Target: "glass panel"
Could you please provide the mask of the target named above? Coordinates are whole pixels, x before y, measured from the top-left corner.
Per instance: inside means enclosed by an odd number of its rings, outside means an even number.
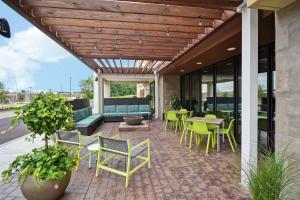
[[[191,110],[195,111],[194,112],[194,113],[198,113],[200,112],[199,97],[199,86],[200,88],[199,81],[199,76],[198,72],[194,72],[191,76],[191,88],[192,86],[191,91]]]
[[[237,82],[237,93],[238,97],[237,100],[238,104],[237,109],[237,126],[235,136],[237,141],[241,142],[241,103],[242,87],[241,70],[241,56],[238,56],[237,61],[237,75],[238,73]]]
[[[216,94],[217,98],[216,99],[217,103],[216,107],[217,113],[216,111],[218,119],[219,118],[223,118],[226,122],[225,127],[228,127],[226,126],[230,121],[230,120],[234,119],[234,105],[235,107],[234,100],[234,68],[235,66],[234,59],[231,59],[216,65],[217,74],[216,81]]]
[[[258,72],[258,142],[259,148],[266,148],[268,143],[268,94],[267,90],[268,82],[268,48],[260,48],[259,51]]]
[[[202,71],[202,80],[201,87],[202,99],[201,110],[203,114],[210,113],[214,113],[214,78],[213,80],[214,73],[213,66],[212,66]]]
[[[189,110],[190,108],[190,96],[189,98],[190,94],[189,92],[190,87],[189,83],[190,79],[189,75],[185,75],[184,77],[183,75],[182,82],[182,99],[181,103],[183,108],[185,108]]]

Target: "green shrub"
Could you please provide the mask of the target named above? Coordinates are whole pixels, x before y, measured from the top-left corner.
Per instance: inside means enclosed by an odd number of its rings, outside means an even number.
[[[2,179],[5,183],[10,182],[13,173],[17,173],[19,182],[23,181],[28,175],[33,175],[36,181],[43,180],[55,180],[60,182],[66,173],[72,170],[76,164],[76,157],[70,154],[69,154],[68,150],[62,147],[57,148],[49,146],[47,150],[46,148],[40,149],[33,149],[32,153],[19,156],[10,164],[8,169],[2,172]]]
[[[174,96],[170,98],[170,103],[169,101],[171,109],[177,110],[181,108],[181,106],[180,101],[178,96]]]
[[[249,190],[252,196],[253,200],[283,200],[292,199],[293,193],[293,185],[297,180],[299,176],[299,169],[297,164],[288,160],[286,154],[286,149],[281,152],[275,154],[268,152],[258,161],[257,168],[251,167],[250,168],[249,172],[247,172],[248,180]]]

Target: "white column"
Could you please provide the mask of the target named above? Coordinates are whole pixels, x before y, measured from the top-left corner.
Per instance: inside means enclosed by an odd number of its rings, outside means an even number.
[[[103,80],[105,81],[103,81],[104,87],[104,92],[103,90],[104,94],[104,98],[110,98],[111,97],[110,94],[111,89],[110,86],[111,86],[110,81]]]
[[[98,113],[100,112],[100,108],[99,106],[100,104],[99,99],[100,101],[99,85],[99,75],[98,73],[94,73],[94,83],[93,98],[94,99],[93,102],[93,111],[94,113]]]
[[[242,119],[241,123],[242,128],[241,153],[241,184],[247,189],[247,171],[249,170],[249,166],[256,167],[257,161],[257,120],[258,110],[257,106],[258,98],[258,89],[257,85],[258,79],[258,11],[255,9],[250,9],[246,7],[241,9],[242,15],[242,103],[241,101],[242,109]]]
[[[158,75],[155,71],[154,75],[155,77],[155,118],[159,118],[159,73]]]
[[[99,77],[99,81],[98,79],[99,85],[99,109],[100,113],[103,113],[104,101],[104,80],[102,76],[101,75],[100,73]]]

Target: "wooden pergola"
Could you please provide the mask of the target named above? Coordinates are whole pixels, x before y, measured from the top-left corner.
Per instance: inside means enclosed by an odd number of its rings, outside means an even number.
[[[243,1],[239,0],[3,0],[6,3],[26,18],[41,30],[83,62],[96,72],[107,73],[152,73],[156,70],[160,70],[179,57],[219,27],[229,19],[236,14],[234,9]],[[125,65],[126,62],[130,64]]]

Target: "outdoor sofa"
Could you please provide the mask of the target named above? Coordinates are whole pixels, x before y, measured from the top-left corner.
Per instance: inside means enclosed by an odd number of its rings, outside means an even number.
[[[101,113],[96,114],[92,114],[92,109],[91,107],[88,107],[84,108],[74,111],[73,117],[76,124],[74,128],[80,131],[82,135],[91,135],[97,128],[101,123],[103,120],[103,114]]]
[[[103,112],[104,117],[104,121],[111,122],[116,122],[123,121],[123,117],[126,116],[134,116],[132,115],[142,116],[145,118],[143,119],[149,120],[152,118],[152,114],[151,109],[149,104],[141,104],[139,105],[104,105],[104,114]]]

